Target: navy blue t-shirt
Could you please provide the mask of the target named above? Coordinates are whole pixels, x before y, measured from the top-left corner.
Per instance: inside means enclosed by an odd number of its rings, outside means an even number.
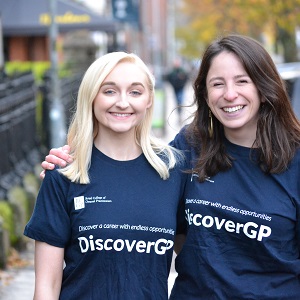
[[[300,207],[300,150],[296,154],[287,171],[280,174],[265,175],[254,160],[250,158],[250,149],[235,145],[226,140],[226,150],[233,158],[233,167],[229,170],[208,178],[202,183],[197,182],[197,174],[192,174],[187,182],[184,198],[186,223],[181,225],[182,229],[187,227],[187,237],[181,253],[177,256],[175,264],[178,274],[170,299],[186,300],[199,299],[239,300],[244,299],[295,300],[300,298],[300,227],[299,223]],[[180,149],[189,149],[182,132],[175,138],[174,145]],[[196,157],[194,150],[189,148],[190,161],[194,161]]]
[[[159,175],[142,155],[136,159],[128,161],[116,161],[106,156],[94,147],[91,166],[89,173],[91,183],[84,185],[71,182],[56,170],[47,172],[39,193],[33,214],[23,233],[29,237],[59,247],[65,248],[65,264],[60,299],[76,299],[85,300],[106,299],[115,300],[168,299],[168,279],[173,249],[174,237],[176,233],[176,216],[185,183],[185,176],[181,171],[180,166],[172,170],[169,180],[162,180]]]

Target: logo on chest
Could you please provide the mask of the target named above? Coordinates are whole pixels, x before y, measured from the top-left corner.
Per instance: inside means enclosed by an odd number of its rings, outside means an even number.
[[[81,196],[77,196],[79,197],[74,197],[74,206],[75,210],[77,210],[85,208],[85,206],[90,204],[105,203],[109,203],[113,202],[105,196],[93,196],[89,197]]]

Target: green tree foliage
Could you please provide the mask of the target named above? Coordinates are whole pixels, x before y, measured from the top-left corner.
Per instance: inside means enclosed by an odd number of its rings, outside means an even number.
[[[178,27],[176,33],[177,38],[183,41],[182,54],[188,57],[198,57],[203,54],[203,49],[215,38],[222,35],[230,33],[237,33],[251,36],[261,41],[263,37],[262,33],[267,31],[274,42],[276,51],[282,51],[285,61],[295,61],[297,58],[297,53],[295,37],[295,29],[300,23],[300,0],[200,0],[182,0],[178,13],[185,16],[186,21],[185,26]]]

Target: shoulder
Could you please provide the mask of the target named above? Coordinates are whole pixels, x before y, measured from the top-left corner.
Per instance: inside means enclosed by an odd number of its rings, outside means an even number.
[[[187,134],[186,129],[187,131],[187,125],[180,130],[180,131],[170,143],[171,146],[178,150],[184,155],[184,159],[181,164],[190,165],[192,158],[195,158],[195,152],[191,145],[190,144],[187,139]]]
[[[297,149],[293,158],[290,162],[288,169],[296,169],[298,172],[300,172],[300,148],[298,149]],[[299,173],[298,174],[300,175],[300,173]]]
[[[282,172],[274,175],[277,179],[281,181],[283,185],[288,186],[293,188],[291,189],[297,188],[299,191],[299,197],[300,195],[300,149],[298,149],[295,154],[295,155],[289,164],[285,171]]]
[[[292,198],[297,200],[297,201],[300,206],[300,149],[298,149],[294,157],[291,161],[286,171],[285,171],[281,173],[276,176],[277,178],[285,188],[289,191],[294,191],[290,193],[293,195]]]
[[[188,144],[186,136],[187,126],[184,126],[180,131],[170,143],[171,146],[179,150],[188,151],[190,150],[190,145]]]
[[[299,177],[300,173],[300,148],[298,149],[297,150],[293,159],[291,162],[291,166],[296,168],[298,173],[297,174]]]
[[[56,167],[54,170],[47,170],[45,174],[45,177],[42,183],[42,185],[46,185],[50,187],[58,187],[65,189],[69,187],[71,183],[71,182],[69,179],[59,172],[59,168]]]

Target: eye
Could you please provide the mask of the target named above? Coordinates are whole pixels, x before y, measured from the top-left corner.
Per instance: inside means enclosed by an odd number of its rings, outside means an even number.
[[[103,93],[107,95],[111,95],[115,93],[115,91],[111,89],[106,89],[108,90],[104,90]]]
[[[129,93],[132,94],[134,96],[139,96],[143,94],[141,92],[137,90],[134,90]]]
[[[212,85],[212,87],[219,87],[223,86],[223,82],[213,82]]]
[[[237,83],[240,84],[244,84],[251,83],[251,79],[248,77],[244,77],[237,79]]]

